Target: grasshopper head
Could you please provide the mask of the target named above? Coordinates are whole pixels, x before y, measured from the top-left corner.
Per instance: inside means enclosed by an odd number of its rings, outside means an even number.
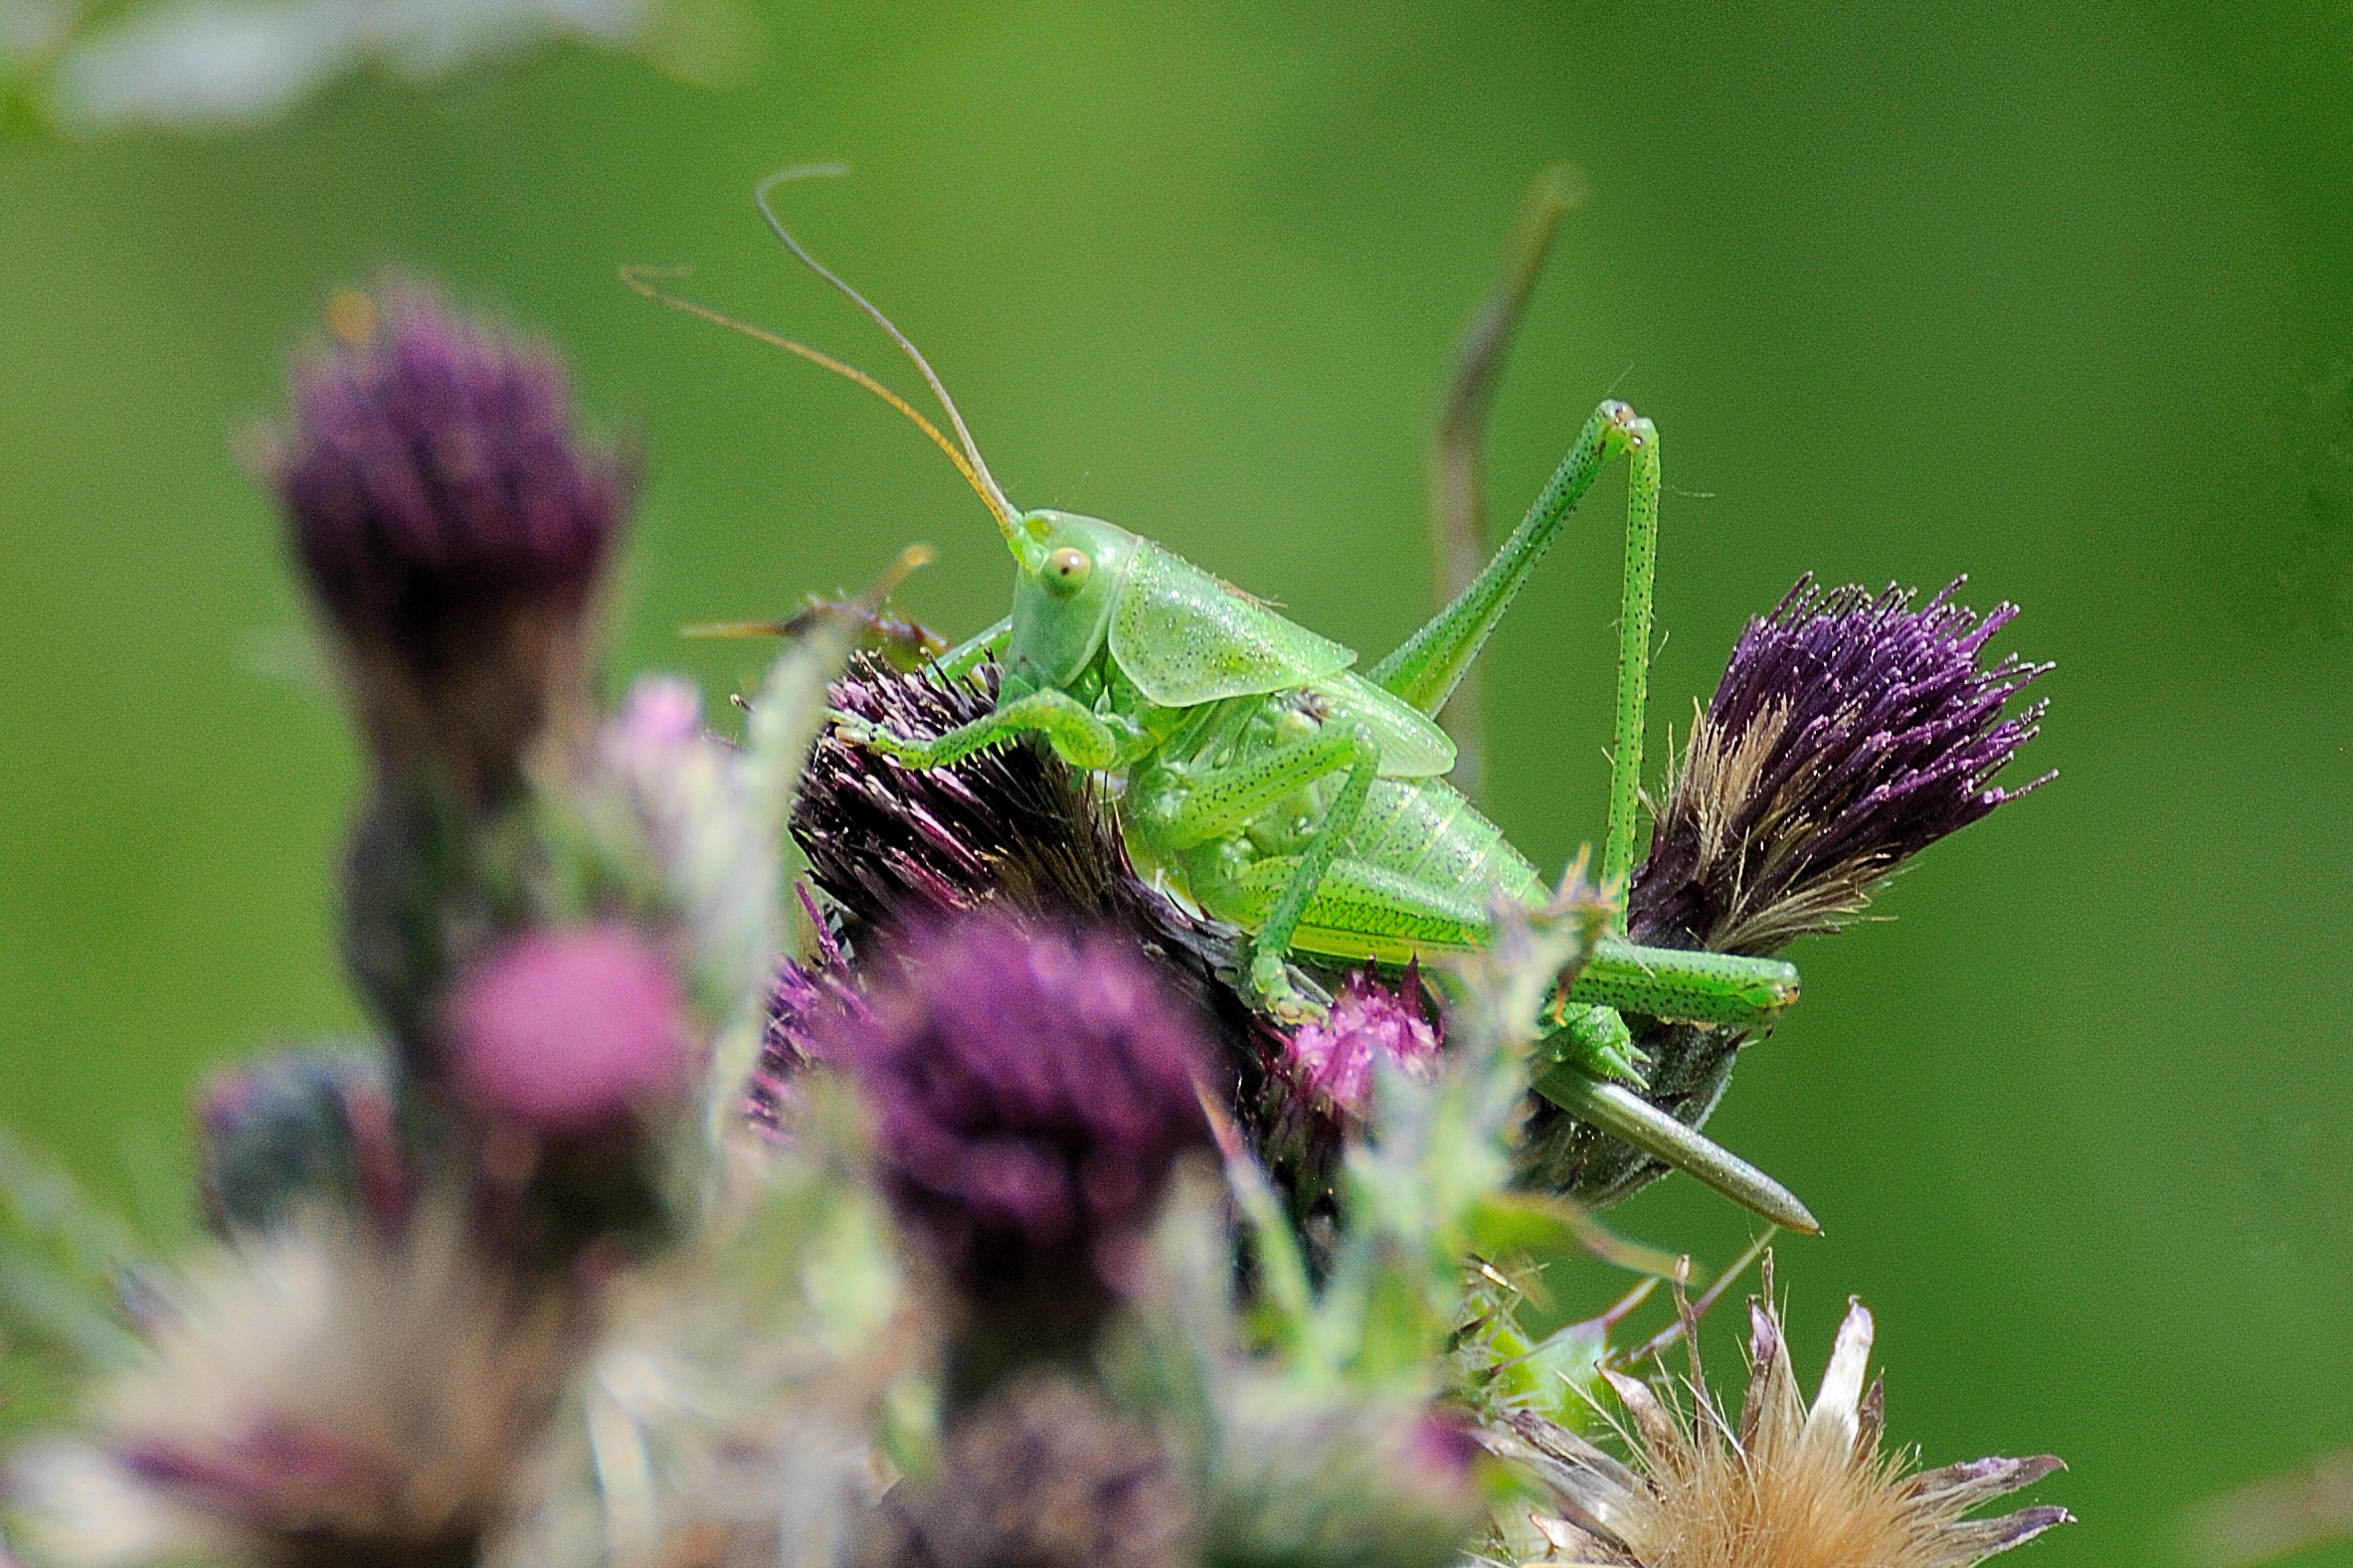
[[[1012,630],[1004,661],[1007,683],[1020,690],[1068,687],[1103,648],[1114,607],[1136,555],[1138,536],[1102,520],[1051,510],[1024,513],[1018,522],[1014,547],[1019,566],[1012,611]]]

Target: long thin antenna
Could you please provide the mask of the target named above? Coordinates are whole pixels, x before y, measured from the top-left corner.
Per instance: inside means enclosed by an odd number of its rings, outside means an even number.
[[[792,234],[776,215],[769,194],[777,185],[810,178],[845,177],[850,170],[843,163],[801,166],[774,173],[759,183],[755,194],[756,204],[770,227],[797,260],[850,300],[891,337],[921,373],[958,436],[971,466],[994,499],[994,508],[1009,532],[1014,511],[995,480],[948,390],[918,348],[877,306],[819,261]]]
[[[701,303],[657,286],[648,279],[683,275],[684,269],[636,264],[622,267],[622,280],[641,295],[801,357],[869,391],[909,420],[944,452],[999,522],[1000,529],[1011,539],[1015,529],[1015,517],[985,469],[977,470],[955,443],[906,400],[862,370],[783,335],[727,315]]]

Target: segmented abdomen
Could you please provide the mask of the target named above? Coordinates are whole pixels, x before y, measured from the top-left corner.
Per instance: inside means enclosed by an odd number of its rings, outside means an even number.
[[[1375,865],[1418,884],[1484,905],[1492,891],[1500,891],[1524,903],[1540,903],[1545,893],[1535,867],[1505,840],[1501,830],[1442,779],[1384,780],[1375,782],[1361,814],[1341,850],[1342,857]]]

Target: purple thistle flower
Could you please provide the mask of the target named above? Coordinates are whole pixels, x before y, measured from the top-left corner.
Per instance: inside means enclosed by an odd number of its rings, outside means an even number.
[[[582,614],[621,526],[633,481],[620,455],[575,441],[563,369],[552,354],[460,317],[427,290],[402,283],[391,287],[355,342],[297,363],[292,376],[292,428],[266,440],[260,464],[288,515],[294,550],[320,603],[350,645],[371,735],[384,762],[398,766],[429,752],[442,756],[463,787],[493,790],[510,782],[516,755],[577,671]]]
[[[867,1017],[840,1014],[825,1038],[824,1055],[850,1069],[874,1106],[881,1172],[895,1202],[952,1264],[987,1269],[994,1251],[1083,1250],[1138,1229],[1151,1219],[1166,1173],[1179,1150],[1208,1142],[1196,1087],[1207,1079],[1207,1057],[1194,1020],[1124,943],[1110,933],[1075,934],[987,915],[903,936],[892,947],[893,974],[871,993]]]
[[[867,965],[869,1013],[833,1012],[819,1038],[818,1055],[853,1074],[873,1111],[877,1172],[894,1207],[959,1287],[972,1322],[951,1358],[951,1398],[972,1399],[1011,1364],[1082,1349],[1130,1266],[1177,1154],[1210,1141],[1198,1094],[1212,1071],[1193,1008],[1163,984],[1129,940],[1106,929],[1077,932],[987,913],[896,934],[885,966]]]
[[[1892,586],[1876,598],[1858,587],[1821,590],[1809,576],[1801,579],[1771,614],[1748,622],[1711,704],[1699,718],[1629,895],[1629,930],[1637,942],[1766,957],[1801,935],[1831,932],[1865,907],[1874,888],[1921,849],[2048,781],[2050,774],[2012,790],[1991,782],[2039,727],[2041,702],[2005,719],[2007,701],[2051,666],[2022,663],[2015,654],[1981,666],[1983,647],[2018,611],[2005,604],[1983,617],[1952,602],[1960,578],[1915,611],[1910,593]]]
[[[1136,878],[1113,812],[1047,748],[1021,744],[994,748],[949,767],[914,771],[826,733],[813,750],[791,826],[809,859],[812,880],[841,909],[851,943],[897,924],[938,921],[996,902],[1026,914],[1119,927],[1160,960],[1164,974],[1208,1007],[1240,1056],[1247,1056],[1249,1010],[1225,980],[1243,960],[1242,935],[1233,927],[1188,912]],[[997,669],[986,664],[968,680],[901,672],[876,657],[859,656],[828,693],[831,706],[912,737],[935,736],[994,709]]]
[[[1369,1103],[1377,1063],[1386,1062],[1421,1077],[1434,1070],[1440,1050],[1439,1031],[1420,1003],[1420,976],[1410,965],[1402,983],[1392,988],[1367,969],[1351,973],[1324,1021],[1307,1023],[1292,1031],[1285,1050],[1290,1079],[1298,1092],[1314,1103],[1348,1118],[1359,1117]]]
[[[1981,617],[1953,601],[1961,578],[1916,610],[1906,590],[1822,589],[1804,576],[1771,613],[1747,623],[1711,704],[1699,716],[1628,895],[1628,933],[1642,944],[1771,957],[1800,935],[1836,932],[1914,853],[2052,778],[2005,789],[1991,781],[2038,730],[2043,703],[2005,717],[2008,700],[2050,667],[2009,657],[1982,663],[1986,642],[2016,615],[2008,604]],[[1596,1206],[1616,1202],[1666,1173],[1663,1165],[1538,1099],[1518,1161],[1523,1181]],[[1633,1018],[1636,1045],[1651,1058],[1645,1097],[1694,1128],[1704,1126],[1726,1088],[1744,1034]]]
[[[527,933],[494,950],[459,979],[446,1007],[446,1032],[453,1078],[464,1103],[487,1122],[549,1137],[593,1133],[625,1126],[634,1113],[671,1101],[682,1090],[693,1061],[682,991],[668,961],[636,933],[622,925]]]
[[[1384,981],[1370,966],[1351,972],[1341,984],[1326,1019],[1286,1029],[1262,1019],[1258,1033],[1260,1073],[1254,1095],[1246,1092],[1241,1106],[1261,1157],[1280,1188],[1289,1193],[1295,1218],[1302,1222],[1311,1243],[1320,1243],[1337,1221],[1335,1177],[1348,1138],[1358,1130],[1371,1099],[1378,1064],[1384,1062],[1416,1077],[1435,1071],[1443,1045],[1443,1022],[1429,1003],[1416,965],[1410,963],[1398,983]]]

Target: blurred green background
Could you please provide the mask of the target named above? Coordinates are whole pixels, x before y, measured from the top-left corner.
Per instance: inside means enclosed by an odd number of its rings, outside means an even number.
[[[624,261],[691,263],[693,292],[911,381],[870,330],[787,261],[751,211],[753,179],[795,160],[846,158],[857,178],[791,197],[807,238],[927,346],[1014,499],[1118,518],[1375,656],[1426,611],[1422,450],[1455,334],[1488,281],[1524,182],[1558,157],[1589,174],[1501,395],[1492,466],[1499,533],[1610,391],[1658,420],[1667,469],[1653,740],[1711,689],[1735,631],[1799,574],[1933,588],[1966,571],[1969,602],[2026,607],[2001,645],[2057,662],[2048,729],[2018,773],[2061,769],[2057,784],[1931,853],[1877,906],[1893,922],[1800,946],[1807,1004],[1746,1062],[1713,1130],[1805,1195],[1829,1233],[1779,1250],[1799,1351],[1818,1358],[1849,1292],[1879,1312],[1894,1431],[1931,1461],[2054,1450],[2074,1469],[2039,1490],[2084,1520],[2031,1550],[2049,1568],[2162,1556],[2181,1503],[2353,1440],[2353,954],[2348,483],[2341,362],[2353,354],[2353,24],[2339,8],[2242,3],[2123,16],[2100,8],[927,6],[861,3],[760,9],[761,46],[732,84],[694,87],[618,57],[562,52],[421,92],[363,80],[255,134],[0,142],[0,1118],[128,1202],[182,1156],[185,1094],[207,1066],[272,1039],[359,1025],[332,954],[330,872],[359,780],[332,707],[258,670],[302,622],[269,509],[229,456],[228,436],[278,405],[281,363],[332,288],[403,265],[549,334],[572,354],[586,405],[643,437],[650,477],[629,565],[616,669],[688,668],[723,693],[754,655],[675,638],[683,621],[780,610],[804,591],[865,582],[909,539],[942,548],[905,603],[959,635],[1002,612],[1008,574],[985,515],[936,452],[865,397],[785,357],[636,300],[616,279]],[[1544,865],[1599,832],[1621,480],[1608,478],[1488,654],[1492,813]],[[1616,1211],[1622,1229],[1722,1262],[1745,1239],[1744,1215],[1676,1181]],[[1572,1266],[1563,1299],[1595,1306],[1615,1282]]]

